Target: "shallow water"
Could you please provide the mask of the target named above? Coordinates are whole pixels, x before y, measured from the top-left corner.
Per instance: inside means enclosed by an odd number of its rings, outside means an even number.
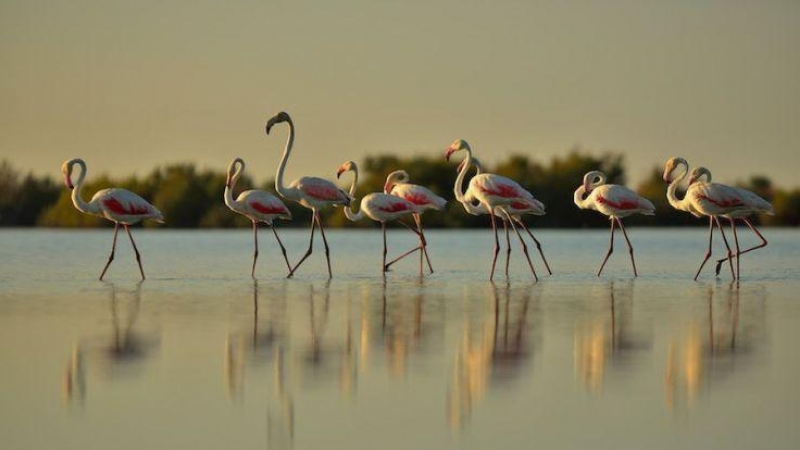
[[[96,280],[109,251],[111,231],[2,230],[0,236],[0,430],[3,448],[121,449],[134,448],[520,448],[797,448],[800,443],[796,414],[800,393],[800,305],[795,301],[800,284],[800,232],[767,228],[768,248],[742,257],[742,286],[732,286],[726,267],[718,279],[710,266],[698,283],[691,280],[705,250],[705,229],[663,230],[631,228],[640,277],[633,279],[624,240],[620,239],[602,277],[594,276],[607,247],[607,231],[542,231],[538,234],[555,274],[547,277],[538,255],[533,259],[541,280],[535,284],[515,246],[509,280],[502,275],[502,261],[494,285],[488,282],[490,235],[485,231],[430,230],[429,239],[434,275],[418,278],[416,255],[398,264],[385,280],[380,276],[380,232],[328,231],[335,277],[328,283],[321,244],[294,279],[284,279],[285,267],[269,230],[262,231],[257,283],[249,279],[252,246],[250,231],[134,231],[148,277],[142,284],[126,237],[120,236],[116,258],[104,283]],[[305,230],[280,230],[293,261],[303,252],[307,237]],[[414,244],[413,236],[402,229],[389,234],[390,255]],[[756,241],[742,232],[743,247]]]

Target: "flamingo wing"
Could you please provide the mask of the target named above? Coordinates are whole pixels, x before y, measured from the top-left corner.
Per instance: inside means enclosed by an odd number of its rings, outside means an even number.
[[[605,214],[609,213],[605,211],[614,212],[608,215],[624,216],[635,213],[640,213],[650,215],[654,214],[655,208],[651,201],[640,196],[633,191],[626,187],[612,184],[610,185],[603,185],[593,190],[592,197],[597,205],[597,209]]]
[[[336,204],[349,204],[351,198],[333,183],[325,179],[314,177],[303,177],[293,183],[294,187],[300,191],[306,196],[312,200],[318,202],[322,202]]]
[[[163,223],[163,216],[161,212],[151,204],[138,195],[128,190],[119,188],[109,188],[97,192],[93,197],[91,202],[97,204],[102,211],[104,216],[111,220],[122,223],[131,224],[144,219],[152,219]]]
[[[396,184],[391,191],[391,195],[400,197],[424,209],[430,209],[443,210],[446,205],[447,201],[443,198],[435,194],[430,190],[422,186],[411,184]]]
[[[238,196],[237,201],[245,206],[248,217],[261,221],[270,222],[276,217],[287,219],[291,219],[291,213],[283,202],[276,196],[268,192],[261,190],[249,190],[243,192]]]
[[[509,178],[492,174],[481,174],[474,177],[470,180],[470,189],[473,189],[484,196],[488,197],[492,197],[499,200],[509,202],[515,199],[523,199],[532,198],[531,194],[515,181]]]
[[[774,210],[772,204],[756,194],[746,189],[735,187],[733,187],[741,197],[746,205],[751,208],[755,212],[764,213],[774,215]]]
[[[393,195],[381,193],[372,193],[363,198],[361,204],[361,208],[368,216],[374,220],[383,222],[396,219],[418,211],[419,207],[412,203],[400,197]]]
[[[745,197],[736,189],[729,186],[717,183],[710,183],[696,182],[691,185],[687,191],[687,195],[696,206],[700,210],[711,215],[718,215],[745,210],[749,208],[745,201]]]

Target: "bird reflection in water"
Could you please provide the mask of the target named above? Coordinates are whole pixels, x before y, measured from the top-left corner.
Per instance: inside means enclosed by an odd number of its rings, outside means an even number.
[[[229,398],[240,402],[244,397],[245,367],[271,365],[272,378],[267,405],[267,429],[269,446],[282,448],[291,446],[294,434],[294,403],[287,381],[289,377],[285,354],[288,343],[288,333],[286,329],[286,284],[283,280],[284,293],[273,296],[274,300],[262,308],[259,301],[260,290],[258,280],[254,278],[252,289],[252,299],[253,315],[252,330],[243,330],[229,335],[226,342],[224,364],[225,384]],[[266,314],[266,321],[260,318]]]
[[[456,351],[452,382],[448,390],[447,403],[447,416],[450,427],[456,430],[462,428],[469,418],[475,406],[483,398],[490,383],[507,383],[521,373],[524,366],[532,357],[528,318],[533,293],[540,294],[542,289],[537,285],[520,287],[521,297],[518,301],[512,301],[512,290],[508,282],[500,287],[492,282],[490,308],[481,314],[483,323],[475,327],[469,315],[465,312],[462,339]]]
[[[681,336],[673,340],[669,345],[664,379],[665,385],[665,407],[670,411],[681,405],[693,406],[700,394],[705,391],[709,391],[714,380],[728,376],[740,368],[743,357],[752,355],[758,335],[763,325],[759,319],[764,313],[757,308],[763,307],[763,298],[752,303],[757,309],[750,312],[748,321],[743,325],[740,321],[740,291],[735,283],[731,282],[727,287],[714,289],[710,285],[706,289],[707,305],[699,319],[695,319],[685,326]]]
[[[112,379],[135,374],[135,369],[141,369],[141,362],[148,357],[159,344],[158,339],[150,337],[139,331],[133,329],[138,318],[141,301],[142,281],[139,281],[132,292],[124,292],[131,296],[126,312],[121,315],[118,303],[118,289],[115,284],[106,282],[110,289],[110,303],[112,332],[110,341],[102,344],[96,343],[92,340],[79,340],[74,346],[63,378],[62,389],[65,401],[69,404],[76,400],[80,404],[84,403],[87,390],[87,366],[93,369],[100,369],[102,375]]]
[[[652,345],[651,338],[638,335],[632,330],[633,280],[626,281],[620,289],[615,289],[615,281],[611,279],[606,290],[607,303],[596,317],[577,324],[575,330],[573,355],[576,376],[581,384],[592,394],[598,394],[602,392],[609,365],[621,367],[624,371],[628,371],[630,360],[638,351],[650,349]],[[593,303],[597,300],[593,295],[589,300]]]

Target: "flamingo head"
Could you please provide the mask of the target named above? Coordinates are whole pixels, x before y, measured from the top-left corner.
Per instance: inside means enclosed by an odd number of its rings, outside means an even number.
[[[663,177],[664,182],[668,183],[672,183],[672,174],[679,165],[683,165],[688,171],[688,162],[684,158],[680,157],[670,157],[665,164],[664,172]]]
[[[72,160],[66,161],[62,164],[61,171],[65,178],[65,185],[70,189],[74,189],[74,185],[72,181],[72,176],[73,166],[77,160]]]
[[[384,187],[384,193],[390,193],[394,185],[408,183],[410,179],[409,175],[406,171],[402,170],[398,170],[390,173],[387,177]]]
[[[348,171],[354,171],[354,173],[357,169],[356,163],[352,161],[348,161],[342,164],[341,164],[337,170],[337,178],[340,178],[341,174]]]
[[[268,120],[266,127],[266,133],[269,134],[271,129],[275,124],[280,123],[287,122],[291,122],[291,119],[288,113],[281,111],[274,116]]]
[[[704,167],[700,166],[693,169],[690,174],[689,181],[690,185],[700,180],[701,178],[705,177],[707,178],[703,181],[707,183],[711,182],[711,174],[710,170]]]
[[[244,171],[245,163],[241,158],[237,157],[230,164],[228,168],[226,182],[226,187],[230,188],[238,177],[240,173]]]
[[[586,173],[583,180],[583,186],[586,194],[590,193],[593,189],[603,184],[605,184],[606,180],[605,174],[599,171],[591,171]]]
[[[453,153],[462,150],[466,150],[471,151],[470,147],[466,141],[462,139],[456,139],[446,150],[446,158],[448,162]]]

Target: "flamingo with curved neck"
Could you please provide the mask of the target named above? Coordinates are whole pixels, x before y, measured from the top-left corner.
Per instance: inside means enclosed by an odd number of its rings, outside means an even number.
[[[388,251],[386,233],[386,222],[393,220],[397,220],[420,212],[421,207],[401,197],[384,193],[370,193],[361,200],[359,212],[354,212],[351,205],[344,208],[345,216],[352,221],[361,220],[365,215],[381,224],[383,238],[382,273],[385,277],[388,266],[386,260]],[[347,161],[341,165],[337,171],[337,179],[345,172],[353,172],[353,178],[349,193],[350,198],[355,198],[355,192],[358,179],[358,167],[353,161]],[[419,275],[423,276],[423,266],[421,260]],[[422,244],[415,250],[422,250]]]
[[[234,200],[233,193],[234,188],[245,167],[243,159],[237,157],[229,164],[224,195],[224,200],[229,209],[250,219],[252,223],[254,242],[254,251],[251,277],[255,278],[254,273],[259,252],[258,247],[258,223],[262,222],[267,224],[272,231],[280,247],[288,269],[291,270],[291,266],[288,260],[287,253],[273,225],[273,221],[277,218],[291,220],[291,213],[282,201],[271,193],[261,190],[246,190],[240,193],[238,197]]]
[[[281,123],[287,123],[289,127],[289,134],[276,175],[275,184],[276,191],[284,198],[296,202],[312,211],[311,231],[308,249],[304,255],[290,271],[288,277],[292,277],[301,264],[310,256],[313,250],[313,240],[315,228],[318,225],[323,241],[329,278],[332,277],[330,258],[330,251],[321,221],[320,212],[321,208],[328,206],[348,206],[351,200],[349,196],[337,187],[333,182],[317,177],[302,177],[286,185],[284,181],[284,172],[294,143],[295,131],[294,125],[289,115],[285,112],[280,112],[268,120],[265,133],[269,134],[274,125]]]
[[[163,224],[163,215],[158,209],[138,195],[128,190],[119,188],[110,188],[97,191],[89,202],[85,202],[82,197],[82,191],[87,171],[86,163],[80,157],[63,162],[62,169],[66,186],[72,190],[71,198],[75,208],[84,213],[102,217],[115,223],[114,236],[112,242],[112,248],[106,264],[101,273],[99,279],[102,280],[114,257],[118,232],[121,223],[129,237],[134,250],[137,263],[139,267],[141,278],[145,279],[140,254],[130,231],[129,226],[146,219],[150,219]],[[81,168],[77,182],[73,184],[72,175],[76,164]]]
[[[634,250],[621,219],[634,214],[654,215],[655,208],[652,202],[638,195],[631,190],[623,186],[612,184],[606,184],[606,175],[599,171],[592,171],[585,174],[582,184],[574,192],[574,202],[579,208],[595,210],[609,217],[611,224],[611,232],[609,248],[597,274],[599,276],[613,251],[614,233],[615,223],[620,226],[629,249],[629,253],[635,278],[638,274],[634,257]]]
[[[693,280],[696,280],[712,253],[714,224],[719,230],[726,248],[731,274],[734,279],[736,278],[731,258],[733,254],[718,217],[720,211],[714,209],[710,203],[703,198],[710,198],[700,184],[690,184],[683,199],[679,199],[676,194],[678,185],[689,175],[689,164],[683,157],[671,157],[665,164],[663,179],[668,185],[666,196],[672,208],[688,212],[696,217],[709,216],[709,229],[708,248],[703,260]]]

